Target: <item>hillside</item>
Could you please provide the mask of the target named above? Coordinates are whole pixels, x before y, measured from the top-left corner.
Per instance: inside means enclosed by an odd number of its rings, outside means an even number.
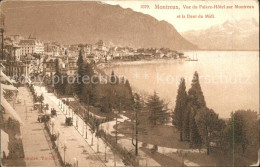
[[[159,21],[151,16],[136,12],[130,9],[124,9],[119,6],[116,6],[105,4],[98,2],[4,2],[1,7],[4,12],[6,19],[6,29],[7,34],[18,34],[26,36],[30,34],[43,40],[53,40],[67,44],[82,43],[94,43],[101,39],[105,42],[112,45],[136,47],[158,47],[156,48],[167,47],[173,49],[196,49],[197,47],[182,37],[176,30],[174,26],[164,21]]]

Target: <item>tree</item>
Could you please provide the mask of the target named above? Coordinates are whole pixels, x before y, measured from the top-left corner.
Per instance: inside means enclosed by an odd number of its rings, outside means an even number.
[[[135,115],[132,120],[132,123],[134,120],[135,124],[135,126],[133,123],[133,128],[135,131],[135,135],[133,132],[132,139],[132,143],[134,147],[135,145],[135,154],[137,157],[138,153],[138,126],[140,123],[138,117],[139,112],[140,112],[143,107],[141,102],[139,94],[135,93],[134,98],[134,107]],[[135,144],[134,141],[134,135],[135,137]]]
[[[116,84],[117,80],[116,76],[115,75],[113,70],[112,70],[110,78],[110,82],[109,80],[110,84]]]
[[[207,155],[211,154],[210,153],[210,144],[214,135],[215,132],[215,134],[220,131],[221,131],[223,126],[222,126],[221,122],[222,123],[219,119],[217,114],[214,111],[214,110],[203,107],[205,108],[200,109],[195,118],[198,129],[203,141],[203,144],[205,144],[207,148]]]
[[[246,134],[246,128],[245,121],[242,114],[238,112],[235,112],[233,116],[233,121],[234,137],[235,135],[234,140],[235,144],[243,146],[242,147],[242,151],[244,154],[247,144],[248,144],[248,140]]]
[[[199,76],[197,72],[198,71],[195,71],[192,82],[191,87],[188,92],[187,102],[188,110],[189,115],[185,115],[188,117],[189,117],[189,128],[187,129],[187,124],[185,128],[186,128],[189,132],[189,137],[190,145],[193,146],[197,147],[201,147],[202,143],[202,141],[195,119],[196,115],[198,110],[204,107],[206,107],[206,103],[204,97],[199,81]]]
[[[181,78],[181,82],[180,83],[176,100],[176,103],[173,114],[173,122],[172,122],[179,131],[180,133],[180,141],[183,141],[183,126],[185,122],[184,123],[185,114],[187,107],[187,96],[185,82],[184,78]]]
[[[42,96],[41,94],[38,98],[38,102],[39,101],[41,105],[40,106],[40,110],[42,113],[42,108],[44,107],[42,107],[44,100],[43,94]]]
[[[82,98],[82,96],[81,98],[82,92],[83,86],[84,86],[82,82],[82,78],[84,74],[84,63],[82,54],[82,50],[80,50],[77,62],[78,69],[77,72],[76,80],[74,84],[74,93],[75,93],[81,102]]]
[[[110,113],[112,110],[112,106],[108,99],[109,98],[105,96],[104,98],[103,96],[101,103],[102,101],[101,106],[101,112],[106,113]]]
[[[187,141],[190,141],[190,119],[191,109],[189,105],[187,105],[187,110],[184,114],[184,119],[183,132],[183,136],[184,134],[183,138]]]
[[[192,82],[191,87],[188,92],[188,93],[190,100],[190,101],[193,105],[194,106],[198,109],[204,107],[206,107],[206,103],[204,97],[200,84],[199,80],[199,76],[197,72],[198,71],[195,71]]]
[[[159,98],[156,92],[154,92],[154,95],[153,95],[148,98],[147,107],[149,112],[149,116],[148,118],[152,126],[156,126],[158,124],[164,124],[169,118],[169,114],[167,112],[167,108],[166,110],[167,105],[163,103],[165,102]]]
[[[196,112],[194,109],[194,108],[191,107],[190,116],[189,124],[190,136],[190,146],[193,147],[201,148],[202,144],[202,140],[200,135],[199,132],[197,125],[195,120]]]
[[[226,132],[226,138],[229,142],[229,146],[231,146],[234,144],[237,146],[241,146],[242,148],[242,152],[244,153],[246,149],[249,144],[254,146],[257,147],[259,142],[258,140],[259,136],[257,129],[257,112],[250,110],[237,110],[231,114],[231,119],[229,120]],[[239,147],[234,147],[237,148]]]
[[[131,110],[133,105],[134,105],[134,97],[132,93],[132,89],[128,80],[126,80],[123,78],[122,77],[122,81],[118,84],[114,86],[113,87],[114,91],[116,92],[115,103],[117,103],[117,107],[119,104],[118,105],[119,100],[121,101],[121,105],[123,109],[130,110]]]
[[[82,99],[84,99],[84,102],[87,103],[88,103],[88,99],[91,104],[95,103],[94,102],[94,91],[93,93],[94,88],[94,84],[92,82],[94,78],[91,77],[94,77],[94,71],[91,64],[87,63],[84,66],[83,72],[83,76],[85,76],[85,79],[89,79],[85,81],[84,81],[85,83],[83,88],[82,89],[83,93],[82,94]],[[83,81],[83,77],[82,80]]]
[[[68,84],[67,80],[68,76],[67,74],[61,74],[60,85],[59,83],[60,87],[60,94],[64,94],[62,95],[66,94],[66,89]]]
[[[132,89],[128,80],[127,79],[124,85],[126,89],[128,97],[128,99],[127,99],[129,104],[132,105],[134,102],[134,97],[132,93]]]
[[[238,114],[243,118],[244,127],[244,131],[247,139],[248,144],[255,146],[258,146],[259,142],[258,138],[259,136],[259,134],[257,130],[258,128],[258,121],[257,123],[258,113],[256,111],[250,110],[238,110],[234,112]]]

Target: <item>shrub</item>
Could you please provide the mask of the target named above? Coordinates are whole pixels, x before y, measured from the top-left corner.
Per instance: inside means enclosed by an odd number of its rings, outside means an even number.
[[[142,147],[147,147],[147,143],[143,142],[142,145]]]
[[[156,145],[155,144],[151,150],[151,153],[154,153],[158,151],[158,146]]]

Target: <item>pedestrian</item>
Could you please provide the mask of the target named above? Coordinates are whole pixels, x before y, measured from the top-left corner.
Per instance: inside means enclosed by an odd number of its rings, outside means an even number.
[[[38,120],[37,118],[38,122],[40,122],[40,119],[38,115]]]

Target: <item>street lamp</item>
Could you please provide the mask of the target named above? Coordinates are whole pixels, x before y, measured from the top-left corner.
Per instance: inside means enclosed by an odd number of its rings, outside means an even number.
[[[78,130],[78,116],[77,114],[76,121],[76,127]]]
[[[60,129],[57,129],[57,151],[59,148],[59,141]]]
[[[86,140],[88,137],[88,118],[86,116],[86,112],[83,113],[85,113],[85,117],[86,131]]]
[[[116,111],[115,110],[116,114],[116,139],[115,137],[116,141],[116,145],[118,141],[118,119],[117,121],[118,117],[118,113],[120,112]]]
[[[106,155],[107,143],[105,143],[105,162],[107,162],[106,157]]]
[[[64,141],[64,147],[63,145],[64,155],[64,166],[66,166],[65,155],[65,153],[67,149],[67,143],[68,142]]]
[[[53,136],[53,132],[55,123],[55,119],[53,118],[51,118],[51,122],[52,130],[52,134]]]

